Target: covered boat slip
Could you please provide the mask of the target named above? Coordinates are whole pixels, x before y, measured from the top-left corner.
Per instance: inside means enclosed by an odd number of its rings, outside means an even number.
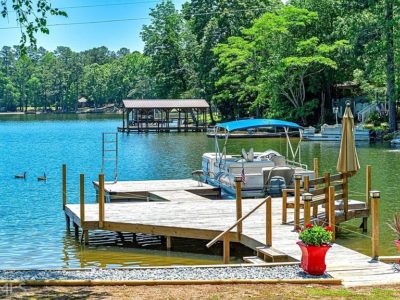
[[[175,131],[179,132],[198,131],[207,131],[207,112],[209,108],[209,104],[203,99],[144,99],[130,100],[123,100],[122,126],[117,129],[121,132],[166,132]]]
[[[103,213],[99,208],[99,204],[84,204],[84,220],[81,220],[81,209],[79,204],[66,204],[65,212],[69,224],[70,219],[77,226],[81,226],[85,231],[99,229],[120,232],[144,233],[167,236],[167,248],[174,248],[173,237],[192,238],[205,240],[205,244],[235,223],[237,219],[237,206],[235,200],[210,200],[205,198],[200,201],[196,195],[194,200],[179,192],[175,195],[173,191],[157,192],[160,201],[113,203],[105,203]],[[358,286],[363,285],[400,283],[400,277],[389,264],[373,261],[367,256],[342,246],[335,244],[327,255],[327,271],[332,277],[343,280],[344,286]],[[248,199],[242,201],[242,211],[243,217],[253,210],[256,206],[260,205],[242,224],[240,238],[235,227],[228,235],[231,242],[238,242],[256,251],[267,244],[266,223],[268,217],[264,199]],[[291,224],[282,224],[282,207],[280,198],[274,198],[271,202],[271,236],[272,246],[275,251],[287,255],[289,260],[300,260],[301,253],[296,243],[298,236]],[[294,220],[294,210],[288,210],[287,215],[288,220]],[[103,215],[103,220],[99,220],[99,213]],[[224,247],[224,255],[230,251]],[[234,248],[234,243],[229,245]]]

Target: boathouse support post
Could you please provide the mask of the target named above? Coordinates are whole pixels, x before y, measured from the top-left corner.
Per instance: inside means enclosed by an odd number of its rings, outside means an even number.
[[[268,196],[265,203],[266,205],[266,246],[272,246],[272,211],[271,198],[272,197]]]
[[[380,192],[378,191],[371,191],[370,194],[371,201],[372,219],[372,258],[376,260],[379,256],[379,245],[380,241],[379,222],[379,211],[378,206],[380,198]]]
[[[335,217],[336,219],[335,210],[335,188],[332,186],[330,186],[329,189],[329,219],[328,224],[332,229],[332,242],[335,242],[336,234],[336,222]]]
[[[296,175],[295,176],[295,196],[294,207],[295,205],[294,214],[294,231],[297,231],[299,228],[300,210],[300,187],[302,176],[303,175],[298,174]]]
[[[311,203],[313,199],[313,195],[310,193],[304,193],[302,196],[303,200],[304,210],[304,226],[311,223],[310,208],[311,210]]]
[[[99,174],[99,191],[98,195],[99,211],[99,227],[100,229],[103,228],[104,224],[104,174]]]
[[[242,177],[240,176],[235,176],[234,180],[236,185],[236,221],[237,221],[242,218],[242,200],[241,189]],[[237,226],[237,236],[238,240],[240,240],[242,232],[242,222],[239,222]]]
[[[225,264],[229,264],[230,260],[230,244],[229,233],[227,233],[224,235],[223,242],[223,263]]]
[[[66,164],[63,164],[62,167],[62,193],[63,209],[65,212],[65,209],[67,201],[66,181]]]

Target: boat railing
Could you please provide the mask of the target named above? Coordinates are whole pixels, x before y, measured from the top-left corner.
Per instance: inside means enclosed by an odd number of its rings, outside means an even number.
[[[290,165],[300,167],[306,170],[308,170],[308,166],[305,164],[299,162],[288,160],[286,160],[287,164]]]

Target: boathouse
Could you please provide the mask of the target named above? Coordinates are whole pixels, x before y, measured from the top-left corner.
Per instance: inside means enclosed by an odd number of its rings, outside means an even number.
[[[207,131],[207,112],[209,105],[206,100],[202,99],[140,99],[134,100],[130,99],[128,100],[123,100],[123,118],[122,126],[117,129],[121,132],[166,132],[175,131],[179,132],[198,131]]]

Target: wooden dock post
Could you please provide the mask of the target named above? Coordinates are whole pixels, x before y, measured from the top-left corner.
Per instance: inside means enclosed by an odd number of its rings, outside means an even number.
[[[63,209],[65,212],[66,203],[67,203],[66,180],[66,166],[64,163],[62,166],[62,197],[63,205],[62,203]]]
[[[371,209],[371,200],[370,196],[371,188],[371,180],[372,176],[371,169],[371,165],[367,165],[366,168],[366,202],[369,209]]]
[[[295,176],[295,188],[294,215],[294,231],[296,231],[301,227],[299,226],[300,220],[300,187],[302,176],[303,175],[298,174],[296,175]]]
[[[225,264],[229,264],[230,260],[230,245],[229,232],[225,234],[223,240],[223,263]]]
[[[310,186],[309,180],[309,176],[307,175],[303,177],[303,188],[305,192],[309,192]]]
[[[172,237],[170,236],[166,236],[166,248],[167,250],[171,250],[172,246]]]
[[[313,199],[313,195],[310,193],[304,193],[302,196],[304,207],[304,226],[311,223],[311,217],[310,212],[311,206],[311,202]]]
[[[329,197],[330,177],[330,173],[329,172],[325,172],[324,175],[324,180],[325,186],[324,184],[325,194],[325,219],[327,219],[329,215],[329,209],[328,205]]]
[[[100,229],[103,228],[104,224],[104,174],[99,174],[99,191],[98,195],[99,211],[99,227]]]
[[[84,174],[80,174],[80,218],[82,230],[84,228],[85,218],[85,212],[84,195]]]
[[[240,176],[235,176],[234,180],[236,185],[236,221],[238,221],[242,216],[242,202],[241,189],[242,177]],[[242,232],[242,222],[239,222],[237,226],[237,236],[238,240],[240,240]]]
[[[347,174],[343,174],[343,190],[342,188],[343,194],[343,208],[345,216],[345,220],[349,219],[348,218],[348,176]]]
[[[372,219],[372,258],[376,260],[379,256],[379,245],[380,241],[379,224],[379,214],[378,205],[380,197],[380,192],[378,191],[371,191],[370,194],[371,201]]]
[[[272,213],[271,198],[269,195],[266,199],[266,240],[266,246],[272,246]]]
[[[335,211],[335,189],[332,185],[330,188],[329,186],[329,204],[328,202],[329,210],[329,219],[328,224],[332,229],[332,242],[335,242],[336,234],[336,223],[335,216],[336,218]]]
[[[314,158],[314,179],[317,179],[318,177],[319,169],[318,162],[318,158]]]

